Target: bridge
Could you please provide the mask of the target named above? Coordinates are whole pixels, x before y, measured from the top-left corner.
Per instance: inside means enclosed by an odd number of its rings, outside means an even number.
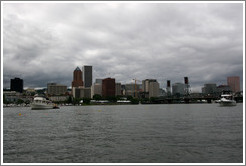
[[[211,103],[213,99],[214,100],[218,100],[219,98],[211,96],[197,97],[193,97],[188,96],[184,97],[179,97],[181,98],[174,97],[168,98],[158,99],[158,101],[161,101],[163,103],[170,103],[168,104],[175,103],[199,103],[204,102]]]
[[[184,97],[169,97],[157,98],[153,100],[150,102],[148,103],[157,104],[164,104],[181,103],[188,103],[186,104],[191,103],[212,103],[212,101],[219,100],[220,98],[221,97],[211,96],[202,96],[198,97],[190,96],[186,96]],[[234,98],[238,104],[238,102],[243,102],[243,96],[237,96]]]

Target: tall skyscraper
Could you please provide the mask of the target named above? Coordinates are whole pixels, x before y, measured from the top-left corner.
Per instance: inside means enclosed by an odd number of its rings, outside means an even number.
[[[232,77],[227,77],[227,83],[231,88],[232,92],[239,92],[240,90],[240,77],[238,76],[230,76]]]
[[[74,70],[73,75],[72,87],[76,87],[83,86],[82,73],[82,72],[79,67],[78,67]]]
[[[111,96],[115,96],[116,92],[114,91],[116,90],[115,83],[115,79],[113,78],[105,78],[107,79],[103,79],[102,82],[102,96],[104,97]]]
[[[83,66],[83,75],[84,87],[91,87],[92,85],[92,66]]]
[[[22,93],[23,91],[23,80],[19,78],[13,78],[15,79],[11,79],[11,84],[10,86],[11,88],[10,87],[11,91],[14,91]]]

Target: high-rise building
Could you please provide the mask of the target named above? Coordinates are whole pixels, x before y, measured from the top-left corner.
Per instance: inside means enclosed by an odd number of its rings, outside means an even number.
[[[93,98],[93,96],[97,94],[102,96],[102,84],[100,83],[94,83],[94,84],[91,88],[91,98]]]
[[[92,85],[92,66],[83,66],[83,75],[84,87],[91,87]]]
[[[227,83],[230,87],[233,93],[234,92],[239,92],[240,90],[240,77],[238,76],[230,76],[232,77],[227,77]]]
[[[75,87],[71,90],[73,90],[72,94],[73,92],[73,97],[76,98],[91,98],[91,88],[79,87]]]
[[[123,85],[122,90],[123,88],[123,95],[135,97],[134,94],[135,96],[135,84],[133,83],[129,83],[131,84],[127,84]],[[136,87],[138,91],[138,84]]]
[[[181,83],[176,83],[172,85],[172,94],[176,96],[181,96],[185,95],[185,84]]]
[[[72,87],[78,87],[83,86],[82,73],[82,72],[79,67],[78,67],[74,70],[73,75]]]
[[[115,84],[115,79],[113,78],[105,78],[107,79],[103,79],[102,82],[102,96],[105,97],[111,96],[115,96],[115,89],[116,91]]]
[[[48,83],[47,86],[47,94],[50,95],[64,95],[67,91],[67,87],[66,85],[62,85],[54,83]]]
[[[149,86],[150,82],[156,82],[156,80],[154,79],[146,79],[142,81],[142,84],[143,92],[149,92]]]
[[[14,91],[22,93],[23,91],[23,80],[19,78],[13,78],[15,79],[11,79],[11,83],[10,87],[11,91]]]
[[[142,85],[143,93],[145,94],[145,98],[156,97],[160,96],[159,95],[159,82],[158,84],[157,80],[153,79],[147,79],[142,81]]]
[[[159,91],[160,87],[159,89],[159,84],[156,80],[156,82],[150,82],[149,85],[149,98],[154,97],[159,97],[159,93],[160,95]]]
[[[118,96],[122,95],[121,90],[121,83],[116,83],[115,87],[116,85],[116,94],[114,95]]]

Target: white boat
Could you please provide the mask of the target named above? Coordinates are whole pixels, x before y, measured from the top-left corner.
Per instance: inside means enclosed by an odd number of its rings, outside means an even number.
[[[35,97],[32,103],[31,104],[31,108],[34,109],[52,109],[54,108],[54,104],[49,100],[48,100],[44,97]]]
[[[222,94],[221,97],[219,104],[220,102],[220,106],[236,106],[236,101],[234,100],[232,95],[230,94]]]

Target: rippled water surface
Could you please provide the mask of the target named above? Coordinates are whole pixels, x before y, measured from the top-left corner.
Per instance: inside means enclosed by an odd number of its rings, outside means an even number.
[[[220,107],[216,104],[174,104],[170,105],[130,105],[108,106],[64,106],[59,109],[49,110],[32,110],[28,107],[3,108],[3,162],[8,163],[114,163],[192,163],[239,163],[243,162],[243,104],[238,104],[234,107]]]

